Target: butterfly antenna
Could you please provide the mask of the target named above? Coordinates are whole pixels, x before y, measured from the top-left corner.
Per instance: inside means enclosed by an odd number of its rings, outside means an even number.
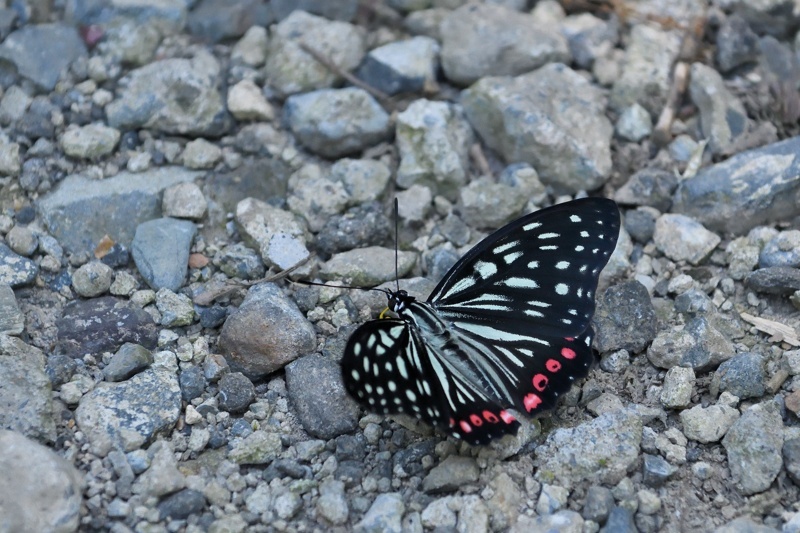
[[[395,196],[394,203],[395,232],[395,275],[397,291],[399,292],[399,274],[398,259],[399,251],[398,253],[399,230],[399,203],[397,198]]]
[[[367,291],[375,291],[387,294],[390,292],[386,289],[361,287],[345,285],[334,285],[323,283],[309,281],[303,280],[293,280],[292,283],[304,285],[326,287],[341,289],[351,289]]]

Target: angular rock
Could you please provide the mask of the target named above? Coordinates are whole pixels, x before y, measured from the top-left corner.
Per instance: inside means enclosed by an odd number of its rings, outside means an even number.
[[[767,377],[766,368],[766,363],[763,356],[758,353],[749,352],[737,354],[721,364],[715,373],[708,391],[714,396],[726,391],[741,399],[758,398],[765,394]]]
[[[13,252],[9,247],[4,244],[0,244],[0,283],[4,284],[11,287],[18,287],[33,282],[39,272],[39,268],[37,264],[30,259],[21,256]]]
[[[653,341],[647,351],[648,360],[658,368],[670,369],[676,366],[690,366],[697,373],[703,372],[715,368],[721,363],[734,355],[735,349],[730,337],[723,334],[712,325],[706,317],[697,317],[688,320],[682,329],[674,329],[660,333]]]
[[[353,431],[357,428],[360,408],[346,392],[342,381],[340,365],[333,360],[316,354],[303,357],[286,367],[286,383],[289,399],[297,416],[307,432],[316,438],[329,439]]]
[[[395,250],[373,246],[338,253],[320,267],[320,276],[325,280],[349,280],[348,283],[362,287],[374,286],[395,279],[394,269],[387,268],[387,265],[393,265],[395,260]],[[399,251],[397,258],[398,274],[401,278],[411,270],[416,262],[417,256],[414,252]]]
[[[233,446],[227,457],[236,464],[257,465],[270,463],[277,457],[282,449],[282,444],[279,434],[267,431],[260,430],[254,432],[250,435]]]
[[[692,392],[695,381],[695,373],[691,368],[677,367],[672,367],[665,376],[663,387],[660,396],[660,402],[666,408],[683,408],[688,406],[691,400]]]
[[[56,322],[58,330],[58,352],[80,358],[85,354],[98,354],[108,351],[114,351],[127,342],[139,344],[148,349],[155,349],[158,336],[156,326],[152,318],[148,313],[124,300],[108,296],[89,300],[79,300],[71,302],[65,306],[62,315]]]
[[[462,101],[467,117],[487,145],[502,155],[508,161],[529,163],[536,169],[542,182],[559,191],[570,193],[596,189],[606,181],[611,169],[610,143],[614,129],[604,114],[603,99],[598,89],[580,75],[563,64],[550,64],[533,72],[513,78],[484,78],[462,93]]]
[[[623,349],[633,353],[638,353],[644,350],[656,336],[658,325],[656,314],[647,290],[642,284],[636,281],[622,283],[607,289],[598,300],[594,320],[596,336],[594,342],[597,348],[601,353],[605,353]]]
[[[468,85],[486,76],[519,75],[552,62],[570,62],[569,49],[565,38],[558,31],[538,25],[534,17],[497,4],[466,4],[450,13],[442,22],[440,29],[442,42],[442,67],[447,78],[459,85]]]
[[[188,269],[188,261],[191,244],[197,231],[195,224],[189,221],[170,218],[165,217],[144,222],[138,225],[131,246],[133,258],[138,270],[150,287],[155,290],[166,289],[175,292],[183,285]]]
[[[109,154],[114,150],[120,138],[121,134],[119,130],[98,123],[70,129],[65,131],[60,140],[61,147],[68,156],[84,159],[96,159]]]
[[[5,335],[19,335],[24,330],[24,317],[19,307],[13,291],[9,285],[0,284],[0,334]]]
[[[474,140],[472,130],[464,115],[463,109],[458,105],[419,99],[413,102],[408,108],[397,116],[396,135],[400,164],[397,170],[397,184],[404,189],[416,185],[428,186],[435,194],[441,194],[451,199],[455,199],[459,189],[466,184],[469,167],[469,156],[468,151]]]
[[[731,233],[738,235],[745,233],[754,227],[777,221],[788,220],[800,215],[800,202],[796,201],[800,189],[800,137],[794,137],[779,142],[737,154],[722,162],[700,170],[696,175],[681,182],[673,198],[673,212],[689,216],[710,230]]]
[[[362,519],[354,525],[354,530],[359,533],[376,533],[380,532],[393,533],[401,533],[402,529],[401,521],[405,510],[405,505],[402,497],[400,493],[395,492],[391,493],[379,494],[375,499]]]
[[[28,24],[10,34],[0,46],[0,57],[14,65],[21,76],[31,81],[39,88],[46,91],[53,91],[61,73],[67,69],[74,60],[87,55],[86,46],[73,26],[58,24]]]
[[[688,439],[703,443],[709,443],[718,442],[738,419],[740,415],[736,408],[726,405],[714,405],[704,408],[699,404],[690,409],[681,411],[680,416],[683,427],[683,432]]]
[[[141,223],[161,216],[161,192],[166,188],[178,183],[193,181],[202,174],[177,167],[161,167],[138,173],[122,172],[112,178],[97,180],[75,175],[65,178],[54,191],[42,197],[38,202],[37,208],[49,231],[68,252],[92,253],[103,236],[108,235],[113,241],[127,246],[131,243],[137,226]]]
[[[590,70],[596,58],[606,56],[612,51],[618,40],[619,24],[617,17],[611,17],[607,20],[600,19],[589,13],[582,13],[567,17],[561,22],[560,29],[562,34],[567,38],[571,54],[576,65],[584,69]]]
[[[220,349],[234,369],[240,371],[252,379],[259,378],[278,370],[298,357],[311,352],[316,346],[316,336],[312,326],[299,310],[294,302],[287,298],[279,287],[269,282],[251,287],[238,310],[230,315],[223,326],[218,343]]]
[[[735,14],[725,18],[716,36],[716,48],[715,59],[722,72],[727,72],[747,63],[759,61],[759,41],[758,36],[741,16]]]
[[[423,480],[422,488],[425,492],[430,493],[449,492],[457,490],[463,485],[476,482],[480,474],[480,470],[476,461],[472,458],[453,455],[445,459],[438,465],[430,470]]]
[[[140,345],[132,343],[126,343],[114,354],[108,364],[102,371],[107,381],[113,382],[125,380],[153,364],[154,360],[152,352]]]
[[[777,405],[770,401],[752,407],[745,411],[729,430],[722,442],[727,453],[728,463],[733,481],[738,491],[743,495],[750,495],[762,492],[769,488],[783,466],[782,452],[783,442],[783,422]]]
[[[780,266],[780,267],[761,268],[750,274],[745,279],[745,285],[758,292],[770,294],[783,295],[790,294],[800,289],[800,269]]]
[[[115,383],[100,383],[91,391],[82,397],[74,417],[79,427],[87,436],[93,453],[104,456],[114,448],[127,452],[140,448],[161,432],[171,429],[178,419],[181,411],[181,393],[176,375],[161,369],[148,369],[123,382]]]
[[[687,261],[692,264],[696,265],[708,257],[722,239],[714,233],[705,229],[702,225],[691,218],[680,214],[664,214],[656,220],[654,236],[654,243],[666,256],[675,261]]]
[[[691,68],[689,90],[692,101],[697,105],[700,113],[700,124],[703,135],[709,140],[708,146],[712,154],[727,155],[734,151],[737,144],[748,133],[748,122],[747,113],[742,102],[731,93],[725,86],[722,76],[710,67],[699,63],[694,63]]]
[[[358,77],[366,82],[371,86],[387,94],[392,95],[402,93],[420,93],[429,88],[435,86],[438,66],[439,46],[436,40],[421,35],[407,40],[397,41],[372,49],[363,60],[357,72]]]

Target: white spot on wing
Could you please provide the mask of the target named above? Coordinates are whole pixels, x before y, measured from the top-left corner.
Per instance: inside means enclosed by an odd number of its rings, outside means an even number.
[[[513,241],[511,242],[510,242],[494,248],[492,251],[496,254],[501,254],[510,249],[518,245],[520,241]]]
[[[506,264],[511,264],[517,259],[523,255],[523,253],[521,252],[514,252],[504,256],[504,260]]]
[[[539,286],[533,279],[529,278],[516,277],[512,277],[503,281],[502,284],[511,288],[532,289],[538,288]]]
[[[576,223],[581,222],[581,218],[577,215],[574,214],[570,216],[570,221]]]
[[[560,234],[552,232],[548,232],[550,233],[543,233],[538,235],[538,239],[545,239],[558,238]]]
[[[569,286],[563,283],[558,283],[555,287],[555,289],[556,293],[563,296],[569,293]]]
[[[555,267],[560,270],[563,270],[569,267],[570,263],[567,261],[558,261],[560,262],[556,263]]]
[[[542,224],[538,222],[535,222],[524,225],[522,229],[525,231],[528,231],[541,227]]]
[[[477,272],[482,279],[486,279],[493,275],[497,273],[497,267],[494,263],[481,261],[477,261],[474,266],[475,271]]]

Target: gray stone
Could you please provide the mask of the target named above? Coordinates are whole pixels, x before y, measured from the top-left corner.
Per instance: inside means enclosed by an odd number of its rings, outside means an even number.
[[[743,18],[752,28],[756,33],[773,35],[779,37],[787,36],[800,21],[798,14],[791,9],[794,5],[793,0],[764,0],[757,2],[745,0],[726,0],[725,5],[726,9]]]
[[[464,220],[470,227],[497,229],[520,215],[530,199],[526,190],[497,181],[487,176],[483,176],[473,180],[459,191],[459,207]]]
[[[570,62],[569,49],[565,38],[556,30],[537,24],[534,17],[496,4],[467,4],[453,11],[443,20],[440,28],[442,43],[441,59],[445,77],[459,85],[468,85],[486,76],[518,75],[540,67],[551,62]]]
[[[568,510],[563,510],[554,514],[545,516],[530,517],[525,515],[520,515],[518,520],[509,530],[510,533],[539,533],[557,531],[560,533],[580,533],[584,531],[585,523],[581,515],[574,511]]]
[[[171,429],[178,419],[181,411],[181,395],[177,377],[170,372],[158,369],[148,369],[123,382],[115,383],[100,383],[91,391],[82,397],[76,411],[75,418],[79,428],[87,436],[93,453],[104,456],[113,449],[118,449],[126,452],[140,448],[161,432]]]
[[[56,323],[58,330],[58,352],[80,358],[85,354],[96,354],[108,351],[114,351],[127,342],[140,344],[149,349],[155,348],[158,334],[152,318],[148,313],[123,300],[112,297],[103,297],[87,300],[76,300],[66,305],[61,316]]]
[[[607,180],[611,169],[610,145],[613,129],[604,114],[603,99],[598,89],[580,75],[563,64],[550,64],[533,72],[513,78],[484,78],[462,93],[462,101],[467,117],[487,145],[502,155],[507,161],[526,162],[536,168],[542,182],[561,192],[573,193],[582,190],[595,190]]]
[[[251,247],[258,249],[265,263],[272,266],[270,258],[274,255],[282,256],[280,250],[272,251],[272,245],[285,245],[286,236],[290,237],[294,243],[292,256],[297,254],[299,244],[305,249],[306,241],[306,233],[305,224],[296,216],[290,212],[270,205],[262,201],[250,197],[238,203],[235,213],[235,220],[245,243]],[[284,235],[280,240],[272,241],[277,235]]]
[[[687,261],[695,266],[707,258],[720,242],[721,238],[714,233],[704,228],[702,224],[685,215],[677,214],[664,214],[656,220],[654,236],[654,242],[657,248],[668,257],[674,261]]]
[[[789,476],[797,484],[800,480],[800,438],[793,438],[785,441],[782,450],[782,454],[784,465]]]
[[[587,490],[584,505],[581,514],[584,519],[593,521],[599,523],[604,523],[607,519],[614,505],[614,498],[610,489],[602,486],[594,485]]]
[[[229,316],[223,325],[218,344],[221,351],[235,370],[242,372],[252,380],[277,371],[301,355],[312,352],[316,346],[316,336],[311,325],[292,300],[288,299],[277,285],[269,283],[263,283],[250,288],[246,297],[238,309]]]
[[[633,240],[643,244],[649,243],[653,236],[655,229],[655,218],[650,210],[642,209],[628,211],[625,215],[623,226]]]
[[[271,33],[265,69],[265,74],[271,85],[280,96],[287,96],[336,86],[343,81],[339,75],[315,59],[300,47],[300,42],[306,43],[322,55],[328,58],[339,68],[346,72],[353,70],[361,63],[365,53],[365,37],[363,29],[345,22],[333,21],[299,10],[293,12],[274,27]]]
[[[16,176],[20,174],[22,161],[20,154],[20,145],[17,143],[12,143],[0,142],[0,174],[8,176]]]
[[[120,348],[112,357],[109,362],[103,370],[103,373],[107,381],[113,382],[122,381],[149,367],[153,363],[154,359],[151,351],[140,345],[132,343],[125,343]]]
[[[736,148],[737,144],[748,133],[748,122],[747,113],[741,101],[728,90],[721,75],[710,67],[699,63],[694,63],[691,68],[690,76],[689,93],[693,102],[697,105],[700,113],[700,124],[703,135],[709,140],[708,147],[712,154],[723,155],[730,155]]]
[[[207,208],[207,202],[200,188],[194,182],[186,182],[174,185],[165,189],[162,202],[162,212],[166,217],[183,218],[194,220],[202,219],[206,212]]]
[[[623,110],[615,126],[615,131],[618,137],[633,142],[638,142],[651,134],[653,127],[652,120],[648,111],[638,103],[634,103]]]
[[[551,515],[566,506],[569,494],[569,490],[563,487],[546,484],[543,484],[536,506],[536,512],[540,515]]]
[[[50,380],[45,372],[45,357],[39,349],[26,344],[18,338],[0,335],[0,388],[0,427],[14,431],[46,443],[53,443],[56,438],[56,425],[53,415],[52,392]]]
[[[6,240],[12,251],[23,256],[29,257],[35,252],[38,246],[38,239],[35,233],[25,226],[18,225],[14,225],[6,235]]]
[[[609,532],[632,533],[639,531],[635,524],[633,514],[630,509],[620,506],[615,506],[612,510],[605,525],[605,531]]]
[[[453,200],[467,181],[469,165],[469,149],[474,140],[471,127],[465,118],[461,107],[453,104],[417,99],[408,108],[397,116],[396,136],[400,162],[397,172],[397,184],[404,189],[416,184],[427,186],[436,194],[441,194]]]
[[[281,436],[277,433],[261,430],[257,430],[248,436],[235,444],[228,454],[228,459],[237,464],[249,465],[253,464],[258,465],[271,463],[280,453],[282,449]]]
[[[80,523],[84,477],[72,464],[47,447],[16,432],[0,429],[0,469],[3,473],[3,479],[0,483],[0,514],[3,518],[3,528],[7,531],[47,531],[63,533],[77,531]]]
[[[362,89],[351,87],[342,89],[329,89],[319,90],[289,97],[284,104],[284,117],[291,130],[299,141],[313,152],[324,157],[336,158],[358,152],[387,139],[391,134],[389,116],[372,96]]]
[[[242,243],[235,243],[222,249],[215,258],[215,262],[219,267],[221,271],[231,278],[246,280],[253,280],[262,278],[265,273],[265,267],[259,255],[253,250]]]
[[[777,267],[800,267],[800,230],[787,230],[779,233],[773,238],[769,240],[760,252],[758,264],[760,268]]]
[[[353,431],[358,426],[359,408],[355,401],[351,399],[345,390],[341,375],[341,369],[338,363],[331,359],[316,354],[306,356],[286,366],[286,384],[289,398],[294,408],[295,413],[306,431],[314,437],[328,439]]]
[[[151,288],[158,290],[164,288],[174,291],[178,290],[184,282],[188,269],[188,262],[191,244],[197,231],[196,227],[192,222],[170,218],[160,218],[141,223],[137,227],[131,246],[132,255],[137,268]]]
[[[112,282],[113,269],[107,265],[99,261],[91,261],[78,268],[72,275],[72,285],[78,295],[86,298],[90,298],[98,296],[108,291]]]
[[[715,59],[722,72],[728,72],[739,66],[759,60],[759,41],[758,36],[741,16],[735,14],[725,18],[717,33]]]
[[[422,489],[428,493],[451,492],[457,490],[465,484],[477,482],[480,474],[480,470],[474,458],[451,455],[444,460],[438,465],[430,470],[423,480]]]
[[[355,524],[354,529],[357,533],[401,533],[402,529],[401,521],[405,510],[405,505],[401,494],[396,492],[391,493],[379,494],[375,499],[361,521]]]
[[[681,411],[680,417],[683,428],[683,432],[688,439],[703,443],[709,443],[718,442],[727,432],[740,416],[737,408],[720,404],[704,408],[699,404],[687,410]]]
[[[112,153],[120,139],[121,134],[119,130],[98,123],[74,128],[67,129],[60,138],[60,144],[66,155],[76,158],[85,159],[96,159]]]
[[[765,394],[767,377],[766,370],[766,363],[763,356],[758,353],[749,352],[737,354],[721,364],[715,373],[708,391],[714,396],[721,392],[727,391],[741,399],[758,398]]]
[[[745,285],[751,289],[762,293],[782,295],[790,294],[800,289],[800,269],[788,267],[771,267],[760,269],[748,275],[745,279]]]
[[[333,254],[365,246],[381,245],[392,241],[392,224],[384,212],[383,206],[374,201],[351,208],[341,216],[332,217],[317,235],[316,242],[316,249],[326,254]],[[402,197],[403,193],[397,193],[397,198]],[[401,200],[399,204],[408,203]],[[399,217],[403,218],[402,212]]]
[[[353,285],[363,287],[373,286],[396,279],[394,269],[386,267],[395,263],[395,251],[387,248],[374,246],[337,253],[320,267],[320,276],[325,280],[344,280]],[[397,259],[398,274],[401,278],[410,272],[417,260],[417,256],[414,252],[399,251]]]
[[[105,107],[109,125],[122,130],[149,128],[168,134],[193,135],[219,135],[226,130],[226,112],[218,86],[220,66],[215,58],[207,51],[200,51],[192,59],[174,58],[156,61],[132,71],[127,75],[124,87],[118,98]]]
[[[421,35],[410,39],[397,41],[372,49],[366,56],[357,71],[358,77],[366,82],[371,86],[387,94],[392,95],[402,93],[420,93],[435,86],[438,66],[439,46],[436,40]]]
[[[141,66],[151,62],[164,34],[163,30],[172,33],[166,26],[170,25],[166,18],[150,20],[145,24],[139,24],[131,17],[122,17],[103,23],[103,39],[104,55],[126,65]],[[101,67],[95,69],[93,79],[96,78],[100,81],[109,77],[109,67],[101,61]],[[159,3],[163,6],[166,2],[160,1],[152,2],[144,0],[144,2],[152,4]],[[89,70],[91,70],[92,61],[101,58],[96,56],[90,59]],[[100,71],[98,76],[96,71]]]
[[[39,267],[35,262],[19,255],[13,252],[9,247],[4,244],[0,244],[0,284],[4,284],[13,287],[18,287],[33,282],[39,272]]]
[[[24,330],[24,317],[20,309],[12,288],[8,285],[4,284],[0,284],[0,334],[5,335],[19,335]]]
[[[182,154],[183,165],[191,169],[208,169],[213,168],[222,157],[222,150],[216,145],[204,139],[200,138],[187,143]]]
[[[245,411],[255,399],[255,386],[243,373],[235,372],[222,376],[218,383],[219,405],[220,409],[233,413],[241,413]]]
[[[590,70],[596,58],[608,56],[617,43],[619,31],[619,23],[617,17],[610,17],[608,21],[601,19],[589,13],[582,13],[565,18],[560,25],[561,32],[567,39],[570,51],[574,61],[580,68]]]
[[[663,486],[666,481],[678,470],[661,457],[648,454],[644,454],[642,482],[646,485],[653,488],[657,488]]]
[[[228,109],[237,120],[272,121],[275,117],[275,113],[272,106],[267,100],[259,87],[253,82],[249,80],[242,80],[229,89],[227,100]]]
[[[334,182],[323,175],[318,165],[306,165],[292,175],[290,182],[291,193],[286,202],[293,213],[306,219],[310,231],[318,232],[332,215],[341,214],[350,202],[350,198],[341,182]]]
[[[23,89],[16,85],[12,85],[5,92],[0,100],[0,124],[8,125],[23,118],[25,113],[32,102],[32,99]]]
[[[195,317],[195,313],[193,303],[189,297],[183,294],[176,293],[166,288],[160,288],[156,294],[156,305],[161,315],[161,325],[168,327],[178,327],[191,325]]]
[[[243,35],[250,25],[256,23],[263,26],[271,24],[273,19],[271,10],[256,0],[203,0],[192,8],[188,15],[187,22],[188,30],[195,36],[207,42],[215,43]]]
[[[425,186],[415,184],[406,190],[398,192],[395,196],[398,203],[398,208],[397,215],[401,221],[411,225],[423,223],[426,218],[429,214],[432,208],[433,194],[429,188]]]
[[[392,174],[387,165],[381,161],[368,159],[345,159],[338,159],[331,167],[329,177],[333,181],[342,183],[352,203],[358,204],[375,201],[381,198],[386,191]]]
[[[778,405],[770,401],[752,407],[744,412],[727,433],[722,443],[727,453],[727,457],[732,479],[738,491],[743,495],[750,495],[762,492],[769,488],[783,466],[782,452],[783,442],[783,425]]]
[[[632,27],[621,75],[614,82],[610,97],[610,104],[613,109],[620,111],[635,103],[639,103],[653,116],[657,116],[663,108],[670,86],[673,65],[678,56],[681,40],[680,33],[673,31],[663,31],[653,26],[638,23]]]
[[[206,499],[200,491],[189,489],[184,489],[165,498],[158,505],[159,517],[162,521],[168,518],[175,520],[180,520],[185,519],[194,514],[200,514],[206,506]]]
[[[779,530],[765,525],[754,522],[750,517],[740,517],[725,524],[715,529],[714,528],[714,533],[778,533],[780,530],[786,533],[786,529]]]
[[[13,64],[21,76],[31,81],[40,89],[50,92],[54,89],[61,73],[67,69],[74,60],[87,56],[87,50],[76,29],[72,26],[60,24],[43,24],[33,25],[29,24],[11,33],[0,46],[0,58]]]
[[[359,5],[358,0],[342,0],[335,2],[331,2],[327,0],[272,0],[272,7],[276,17],[279,20],[283,19],[289,15],[293,10],[301,10],[311,13],[333,20],[341,20],[348,21],[353,20],[356,15]]]
[[[691,366],[696,373],[703,372],[715,368],[721,363],[734,355],[735,349],[729,337],[723,334],[712,325],[706,317],[696,317],[687,321],[682,329],[677,328],[659,333],[653,341],[647,351],[648,360],[658,368],[670,369],[676,366]]]
[[[696,175],[681,182],[673,198],[673,212],[687,215],[711,230],[742,235],[754,227],[777,221],[788,220],[800,215],[800,203],[796,200],[800,191],[800,137],[794,137],[779,142],[737,154],[722,162],[700,170]]]
[[[640,353],[656,337],[658,326],[656,313],[646,288],[636,280],[619,284],[609,288],[598,299],[594,321],[596,334],[594,342],[598,350],[602,353],[624,349],[632,353]]]
[[[105,0],[87,0],[74,3],[70,12],[72,20],[83,25],[103,24],[118,18],[124,18],[131,19],[140,25],[155,25],[160,32],[167,35],[175,33],[185,26],[188,6],[181,0],[113,0],[109,2]]]
[[[170,443],[163,441],[156,441],[147,451],[147,457],[149,461],[145,471],[138,476],[132,488],[133,493],[158,497],[175,492],[184,488],[186,481],[185,477],[180,471]],[[130,463],[130,453],[128,457]]]
[[[695,381],[695,374],[692,368],[678,367],[674,367],[669,370],[665,376],[663,386],[660,395],[660,402],[665,408],[672,409],[687,407],[691,401],[692,392]]]
[[[347,521],[349,514],[349,508],[347,499],[344,490],[345,486],[342,481],[332,480],[327,480],[319,485],[320,495],[316,507],[318,514],[333,525],[343,525]]]
[[[568,488],[584,481],[596,483],[618,483],[637,463],[642,433],[642,419],[631,410],[620,410],[600,415],[591,421],[569,429],[557,429],[549,434],[544,444],[536,448],[536,462],[538,466],[535,476],[537,480],[557,483]]]
[[[231,54],[232,61],[240,61],[248,66],[257,67],[262,66],[266,59],[268,44],[268,33],[265,27],[259,26],[250,26],[239,41],[232,47]]]
[[[161,216],[161,191],[177,183],[192,181],[202,174],[177,167],[162,167],[139,173],[123,172],[114,177],[99,181],[78,175],[69,176],[61,182],[57,189],[38,201],[38,210],[49,231],[69,253],[92,253],[101,239],[107,234],[114,242],[129,246],[139,223]]]
[[[752,243],[745,237],[740,237],[730,241],[725,250],[728,255],[728,274],[732,280],[743,280],[757,266],[759,259],[760,251],[758,246]]]

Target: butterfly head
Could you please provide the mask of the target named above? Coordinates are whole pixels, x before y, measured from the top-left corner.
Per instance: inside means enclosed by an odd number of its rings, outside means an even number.
[[[388,298],[388,306],[394,313],[400,314],[406,309],[408,305],[416,299],[414,297],[409,295],[407,291],[401,289],[396,291],[391,291],[387,294]]]

